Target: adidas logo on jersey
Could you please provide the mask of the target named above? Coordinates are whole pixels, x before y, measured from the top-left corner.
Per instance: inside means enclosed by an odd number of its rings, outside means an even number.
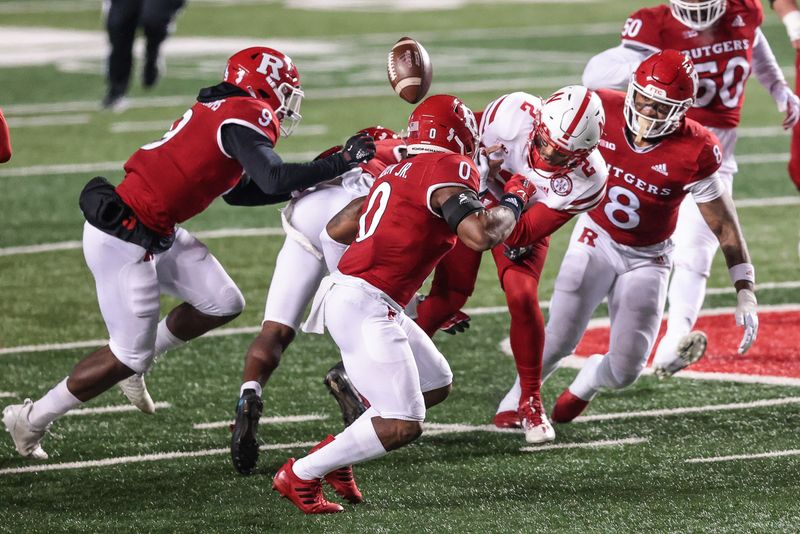
[[[667,166],[666,163],[662,163],[651,166],[651,169],[665,176],[668,176]]]
[[[741,16],[737,14],[733,21],[731,25],[733,27],[743,27],[746,25],[745,24]]]

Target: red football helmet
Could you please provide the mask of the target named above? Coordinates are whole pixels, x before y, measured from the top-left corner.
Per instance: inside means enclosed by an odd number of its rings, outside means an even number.
[[[407,148],[408,154],[417,154],[435,152],[454,152],[471,157],[477,145],[478,129],[474,114],[459,98],[449,95],[435,95],[428,98],[418,105],[410,115],[408,125]]]
[[[300,107],[304,94],[300,85],[300,76],[290,57],[276,50],[266,47],[251,47],[238,52],[229,58],[226,68],[223,81],[234,85],[246,91],[255,98],[261,98],[270,103],[279,121],[282,135],[289,137],[301,120]]]
[[[698,87],[698,76],[691,60],[684,54],[676,50],[667,49],[650,56],[639,65],[631,77],[625,101],[625,111],[627,127],[635,134],[644,138],[654,138],[668,135],[678,128],[695,99]],[[649,107],[649,114],[641,112]]]
[[[396,139],[400,138],[398,134],[392,130],[378,125],[376,126],[369,127],[359,130],[356,134],[364,133],[369,134],[375,140]]]

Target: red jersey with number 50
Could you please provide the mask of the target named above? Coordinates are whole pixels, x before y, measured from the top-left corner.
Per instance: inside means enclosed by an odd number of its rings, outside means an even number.
[[[625,93],[611,90],[600,90],[596,92],[600,97],[606,113],[606,123],[599,147],[609,169],[607,196],[597,208],[589,212],[589,216],[617,242],[629,246],[647,246],[666,241],[674,231],[681,202],[692,185],[710,177],[718,170],[722,159],[721,149],[715,135],[695,121],[688,119],[674,132],[644,151],[635,149],[627,135],[624,114]]]
[[[387,167],[374,182],[360,215],[358,236],[341,258],[338,268],[344,274],[361,278],[381,290],[403,307],[407,304],[439,261],[455,244],[457,237],[443,218],[430,204],[432,194],[438,189],[445,187],[465,187],[477,192],[480,174],[470,158],[456,154],[431,153],[418,155]]]
[[[216,198],[236,185],[244,171],[239,162],[226,153],[222,145],[221,130],[224,124],[238,124],[260,132],[275,145],[279,135],[279,123],[273,111],[266,102],[248,97],[232,97],[208,103],[198,102],[176,121],[161,140],[145,145],[135,152],[124,165],[126,175],[116,191],[144,225],[164,235],[169,235],[176,224],[184,221],[203,211]]]
[[[696,103],[687,116],[706,126],[725,128],[733,128],[739,124],[744,97],[745,84],[751,72],[752,52],[757,29],[762,23],[764,15],[759,0],[728,0],[725,14],[713,25],[704,31],[697,31],[685,26],[673,16],[668,5],[662,5],[641,9],[630,15],[623,28],[621,35],[623,45],[643,47],[656,50],[673,49],[681,50],[693,60],[700,82]]]

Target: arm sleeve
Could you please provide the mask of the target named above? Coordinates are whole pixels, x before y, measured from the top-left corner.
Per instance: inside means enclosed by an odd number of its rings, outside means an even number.
[[[566,211],[556,210],[548,207],[542,203],[536,203],[529,209],[523,213],[512,232],[505,242],[508,246],[515,247],[526,246],[552,234],[574,216]]]
[[[714,172],[713,174],[701,180],[688,185],[683,188],[691,193],[696,203],[702,203],[709,202],[718,198],[723,194],[725,188],[717,172]]]
[[[753,50],[752,66],[754,75],[761,85],[771,93],[774,86],[779,83],[784,84],[785,78],[766,38],[759,27],[756,31],[756,35]]]
[[[10,160],[12,154],[11,147],[10,135],[7,123],[0,109],[0,163],[4,163]]]
[[[266,194],[248,175],[243,175],[241,179],[237,185],[229,191],[223,195],[223,200],[230,205],[239,206],[257,206],[281,203],[290,199],[292,194],[288,193],[275,195]]]
[[[266,136],[249,128],[235,124],[226,124],[222,128],[221,134],[224,150],[241,164],[249,178],[267,195],[280,195],[307,188],[336,177],[349,169],[342,155],[338,152],[324,158],[308,163],[284,163],[273,149],[273,144]]]
[[[582,84],[592,90],[604,88],[625,89],[629,83],[631,75],[636,68],[653,51],[644,49],[634,49],[624,44],[619,46],[606,50],[592,57],[587,64],[582,75]]]

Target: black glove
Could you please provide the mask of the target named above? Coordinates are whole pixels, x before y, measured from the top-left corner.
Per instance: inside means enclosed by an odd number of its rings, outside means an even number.
[[[471,317],[462,311],[460,310],[448,318],[445,322],[439,329],[446,333],[452,335],[463,332],[470,327],[470,323]]]
[[[510,247],[506,245],[504,251],[504,255],[513,262],[519,262],[523,260],[529,256],[533,250],[533,246],[531,245],[520,247]]]
[[[346,163],[352,168],[359,164],[370,160],[375,156],[376,148],[374,140],[371,136],[365,133],[361,133],[350,137],[345,143],[341,151],[343,157]]]

